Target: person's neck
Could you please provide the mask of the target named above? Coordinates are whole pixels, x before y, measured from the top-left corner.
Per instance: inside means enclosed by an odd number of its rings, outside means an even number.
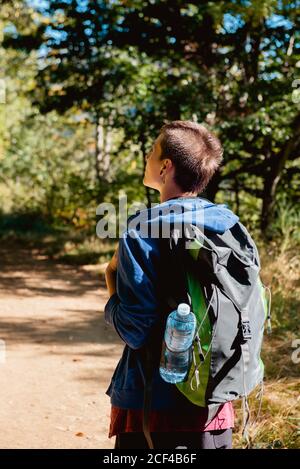
[[[165,187],[165,186],[161,189],[160,194],[160,202],[162,203],[170,199],[182,197],[196,197],[198,193],[190,192],[184,192],[177,187]]]

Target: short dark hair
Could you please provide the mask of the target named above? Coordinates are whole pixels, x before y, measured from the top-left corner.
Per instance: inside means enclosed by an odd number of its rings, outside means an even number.
[[[160,143],[162,151],[161,155],[161,159],[168,158],[172,161],[175,167],[175,182],[184,192],[195,192],[202,193],[217,170],[222,160],[223,151],[222,146],[218,138],[203,125],[190,121],[182,121],[178,120],[165,124],[161,129],[162,137]]]

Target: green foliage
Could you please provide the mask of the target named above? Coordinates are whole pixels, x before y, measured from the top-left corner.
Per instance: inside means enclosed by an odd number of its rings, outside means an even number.
[[[6,2],[0,18],[5,30],[3,46],[0,50],[0,61],[7,84],[7,103],[0,108],[3,153],[1,157],[1,190],[5,210],[36,210],[54,222],[59,219],[79,226],[92,223],[96,203],[103,200],[116,201],[119,190],[125,190],[130,200],[141,199],[149,203],[157,197],[149,190],[145,191],[141,184],[146,154],[164,122],[175,119],[192,119],[210,126],[218,133],[224,146],[224,161],[219,175],[207,188],[207,197],[229,203],[252,231],[260,228],[264,235],[276,233],[270,226],[277,216],[276,205],[283,192],[288,203],[299,204],[299,163],[300,129],[299,105],[295,96],[295,81],[298,77],[299,59],[299,31],[298,2],[250,1],[191,2],[167,0],[105,2],[98,0],[51,1],[33,8],[26,2]]]
[[[207,188],[205,196],[219,203],[226,203],[237,213],[252,235],[262,253],[263,281],[272,288],[273,335],[267,338],[263,356],[266,366],[267,381],[261,419],[250,428],[257,448],[299,448],[299,430],[297,426],[298,372],[296,364],[291,366],[291,344],[298,332],[299,290],[300,104],[299,0],[223,0],[219,1],[179,0],[52,0],[32,3],[28,0],[2,0],[0,14],[0,77],[6,83],[6,102],[0,105],[0,236],[2,241],[12,236],[31,246],[40,247],[51,258],[73,264],[100,263],[109,260],[115,247],[114,241],[103,242],[96,238],[96,206],[104,200],[117,206],[119,193],[126,193],[129,202],[158,202],[158,194],[141,186],[145,157],[165,121],[180,119],[195,120],[211,127],[219,136],[224,147],[224,160],[220,171]],[[243,447],[240,437],[235,435],[235,446]],[[266,243],[265,236],[273,238]]]

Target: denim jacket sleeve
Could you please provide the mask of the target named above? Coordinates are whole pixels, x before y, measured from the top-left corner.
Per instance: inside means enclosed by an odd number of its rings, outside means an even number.
[[[123,341],[132,349],[138,349],[143,346],[146,342],[153,326],[158,321],[159,305],[157,294],[157,272],[156,274],[157,247],[151,238],[140,238],[133,230],[124,233],[119,243],[119,250],[117,274],[117,292],[110,298],[105,307],[105,321],[113,326]]]

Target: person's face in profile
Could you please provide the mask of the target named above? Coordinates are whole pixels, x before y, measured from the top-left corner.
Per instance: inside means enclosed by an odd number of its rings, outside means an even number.
[[[162,179],[166,165],[166,159],[160,159],[161,152],[162,152],[160,144],[161,139],[163,135],[160,134],[154,143],[150,151],[146,156],[146,164],[144,177],[143,184],[148,187],[158,190],[160,190],[162,183]]]

